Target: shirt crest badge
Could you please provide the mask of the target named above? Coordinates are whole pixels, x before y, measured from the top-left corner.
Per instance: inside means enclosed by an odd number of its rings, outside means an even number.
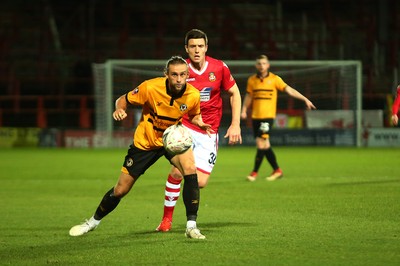
[[[180,107],[180,111],[186,111],[187,109],[188,108],[186,104],[182,104]]]
[[[209,75],[209,81],[213,82],[214,81],[216,80],[216,76],[215,76],[214,72],[210,72]]]
[[[137,87],[134,89],[133,89],[131,93],[133,94],[131,95],[134,95],[138,93],[139,92],[139,88]]]

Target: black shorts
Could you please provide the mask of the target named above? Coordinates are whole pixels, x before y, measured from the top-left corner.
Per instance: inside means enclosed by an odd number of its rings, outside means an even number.
[[[170,161],[173,155],[167,153],[163,147],[158,149],[150,150],[143,150],[136,147],[132,144],[129,149],[125,158],[123,165],[128,171],[130,175],[136,178],[145,173],[146,170],[157,161],[160,157],[164,156]]]
[[[252,120],[253,128],[253,134],[254,138],[258,138],[257,137],[265,139],[268,138],[271,131],[272,127],[274,123],[274,119],[270,118],[271,119],[254,119]]]

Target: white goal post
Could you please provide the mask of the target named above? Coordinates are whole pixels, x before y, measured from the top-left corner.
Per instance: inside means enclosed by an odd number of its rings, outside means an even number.
[[[270,61],[271,67],[270,71],[281,76],[286,83],[308,97],[317,107],[318,111],[306,111],[302,102],[289,97],[284,93],[279,93],[278,106],[278,112],[284,119],[276,124],[279,130],[276,134],[282,133],[283,139],[276,139],[277,144],[306,145],[330,145],[361,146],[362,130],[362,61],[347,60],[343,61]],[[116,98],[132,89],[143,81],[158,76],[162,76],[166,60],[149,60],[145,59],[131,60],[119,60],[109,59],[105,63],[92,65],[94,82],[95,104],[95,126],[96,132],[110,137],[110,146],[112,146],[114,133],[120,131],[131,131],[138,120],[133,113],[125,123],[113,121],[112,114]],[[238,84],[242,95],[245,95],[247,77],[255,72],[255,60],[225,60]],[[221,132],[225,132],[230,120],[229,107],[224,100],[224,117],[221,124]],[[250,143],[252,138],[248,124],[242,123],[242,127],[245,143]],[[322,138],[326,141],[319,142]],[[229,95],[225,94],[226,100]]]

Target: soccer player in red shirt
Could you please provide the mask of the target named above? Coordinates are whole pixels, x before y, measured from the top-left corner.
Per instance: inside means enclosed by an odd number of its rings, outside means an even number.
[[[397,115],[399,110],[400,104],[400,83],[397,88],[397,95],[395,100],[392,106],[392,114],[391,118],[393,125],[398,125],[398,115]]]
[[[232,76],[228,67],[223,61],[207,56],[208,42],[207,36],[203,31],[196,29],[191,29],[185,36],[185,49],[189,57],[187,60],[190,73],[187,82],[191,84],[200,91],[200,103],[202,118],[205,123],[210,124],[212,129],[215,133],[209,136],[196,126],[192,126],[187,117],[183,117],[183,125],[187,127],[191,132],[193,140],[193,149],[197,171],[199,187],[202,188],[206,186],[217,158],[218,142],[218,131],[222,116],[222,102],[221,93],[226,92],[230,95],[231,113],[232,113],[231,124],[223,138],[228,138],[228,144],[235,144],[242,143],[240,124],[241,96],[236,82]],[[173,212],[180,193],[180,184],[182,180],[182,176],[178,169],[173,167],[170,172],[166,183],[163,220],[155,230],[165,232],[171,230]]]

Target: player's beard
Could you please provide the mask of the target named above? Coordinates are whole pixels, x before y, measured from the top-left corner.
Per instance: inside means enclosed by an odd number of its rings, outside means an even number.
[[[186,85],[181,83],[178,83],[174,84],[170,84],[169,89],[170,93],[175,97],[176,97],[181,93],[185,86]]]
[[[175,93],[179,93],[182,89],[184,85],[182,84],[175,84],[173,87],[173,92]]]

